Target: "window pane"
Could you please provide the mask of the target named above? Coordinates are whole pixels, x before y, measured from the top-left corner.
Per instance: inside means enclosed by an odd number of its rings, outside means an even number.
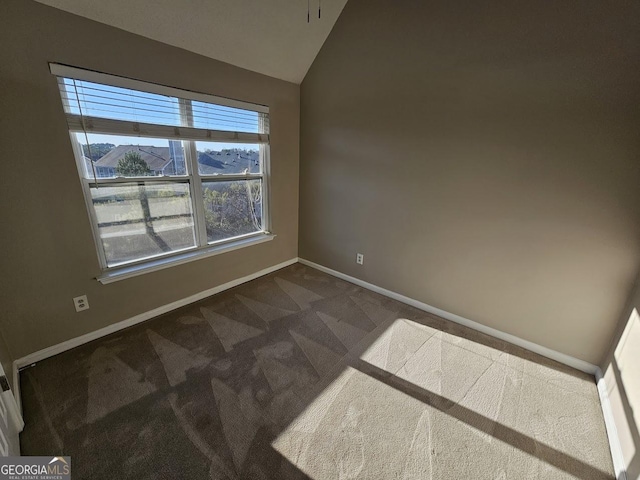
[[[84,156],[84,172],[85,178],[93,179],[95,170],[96,178],[130,177],[173,175],[186,175],[187,172],[183,145],[181,141],[177,140],[97,134],[76,133],[75,135]]]
[[[64,78],[63,83],[60,87],[66,97],[66,108],[69,113],[77,114],[81,113],[85,116],[176,126],[181,126],[179,102],[178,98],[135,90],[79,80]]]
[[[260,173],[262,164],[259,144],[230,144],[211,142],[196,142],[196,146],[198,154],[198,161],[199,173],[203,175],[229,174]]]
[[[190,189],[187,183],[163,183],[142,184],[122,184],[115,186],[102,186],[90,189],[98,225],[99,233],[104,249],[108,266],[115,265],[185,249],[196,246],[193,217],[190,198]]]
[[[59,78],[59,87],[64,100],[65,110],[69,113],[91,117],[173,126],[190,126],[213,130],[232,131],[252,133],[268,133],[268,115],[249,110],[193,100],[182,100],[178,97],[169,96],[86,81],[67,78]],[[182,102],[184,117],[180,115]],[[190,104],[191,115],[186,114]]]
[[[266,133],[264,124],[262,118],[258,112],[196,101],[192,101],[192,106],[193,126],[196,128],[204,128],[212,130],[232,131],[252,133]]]
[[[261,180],[252,180],[248,181],[214,182],[202,182],[207,235],[209,243],[262,230],[262,191]]]

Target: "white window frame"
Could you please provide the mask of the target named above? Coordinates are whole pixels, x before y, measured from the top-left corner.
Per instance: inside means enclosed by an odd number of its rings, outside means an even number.
[[[234,250],[271,240],[276,236],[271,233],[270,196],[270,154],[268,126],[265,133],[249,133],[203,129],[190,126],[190,102],[181,102],[181,111],[184,125],[179,127],[82,116],[68,111],[68,99],[62,97],[77,166],[102,272],[97,278],[103,284]],[[183,250],[165,253],[109,267],[100,234],[90,189],[95,185],[124,184],[141,184],[155,182],[186,183],[190,186],[192,212],[196,245]],[[183,144],[187,174],[182,176],[150,176],[119,178],[86,178],[83,152],[75,134],[84,132],[181,140]],[[262,191],[262,230],[213,242],[208,242],[202,196],[202,182],[224,182],[236,180],[260,180]],[[268,122],[269,108],[266,106],[189,91],[59,64],[50,63],[50,72],[60,79],[69,78],[175,97],[181,100],[192,100],[258,112]],[[254,173],[222,175],[218,174],[210,175],[199,173],[196,141],[235,143],[256,143],[260,144],[261,173]]]

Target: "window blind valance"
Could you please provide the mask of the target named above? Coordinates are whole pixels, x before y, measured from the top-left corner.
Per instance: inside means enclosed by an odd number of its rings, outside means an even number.
[[[92,117],[67,113],[67,123],[71,132],[86,132],[91,133],[139,136],[155,138],[172,138],[180,140],[206,141],[232,143],[240,143],[265,144],[269,143],[269,134],[255,133],[235,132],[178,126],[169,126]]]

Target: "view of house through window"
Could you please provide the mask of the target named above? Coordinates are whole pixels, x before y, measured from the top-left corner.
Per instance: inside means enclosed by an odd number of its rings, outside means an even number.
[[[265,204],[266,190],[265,165],[268,158],[268,113],[136,90],[59,76],[58,81],[76,154],[79,170],[98,243],[98,251],[103,267],[107,268],[191,249],[196,249],[266,231]]]

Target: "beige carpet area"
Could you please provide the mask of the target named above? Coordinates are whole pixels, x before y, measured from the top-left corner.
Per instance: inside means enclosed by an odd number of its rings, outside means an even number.
[[[23,371],[20,376],[26,427],[20,438],[23,455],[71,455],[74,479],[306,479],[321,480],[372,479],[490,479],[614,479],[614,474],[594,378],[527,351],[444,320],[300,264],[294,265],[139,325],[43,361]]]

